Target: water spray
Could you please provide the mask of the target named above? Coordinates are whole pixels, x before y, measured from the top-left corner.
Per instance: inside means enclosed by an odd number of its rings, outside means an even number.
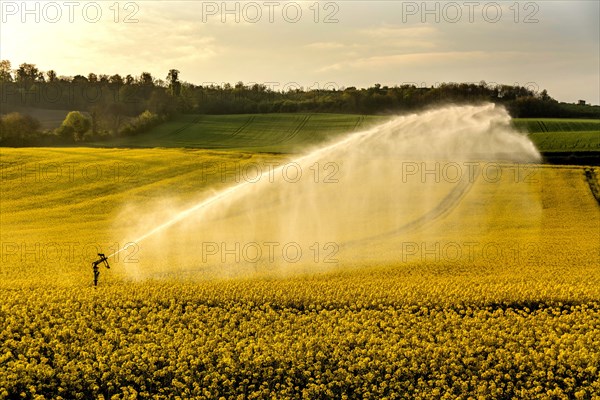
[[[217,193],[211,197],[181,212],[171,219],[160,225],[134,240],[134,243],[138,243],[155,234],[183,220],[196,212],[209,206],[234,194],[251,185],[251,181],[245,181]],[[343,145],[353,140],[356,140],[357,136],[366,136],[373,133],[370,131],[364,131],[345,138],[344,139],[297,158],[292,161],[298,164],[312,157],[317,157],[321,154],[335,148]],[[259,180],[267,173],[276,173],[281,171],[285,165],[276,168],[271,172],[265,172],[261,173],[257,180]],[[105,258],[110,258],[127,249],[129,246],[125,246],[111,254]]]
[[[360,132],[353,132],[295,158],[288,163],[260,173],[256,179],[233,184],[152,225],[133,241],[136,245],[178,224],[187,232],[184,238],[195,238],[199,235],[189,235],[189,223],[194,217],[202,236],[216,242],[306,242],[306,246],[318,242],[339,244],[340,249],[362,257],[361,246],[373,249],[376,244],[385,243],[391,246],[387,253],[377,251],[377,260],[394,257],[397,242],[410,239],[420,231],[454,212],[469,192],[479,174],[486,170],[479,162],[508,162],[525,163],[540,162],[539,152],[527,137],[515,131],[510,124],[510,117],[505,109],[491,104],[475,106],[450,107],[393,118],[382,124]],[[344,166],[336,177],[337,186],[315,185],[316,181],[294,181],[297,185],[289,186],[284,178],[266,185],[264,175],[280,175],[290,162],[312,171],[315,163],[325,164],[334,161]],[[127,249],[128,244],[107,256],[101,256],[99,264]],[[446,177],[446,166],[454,167],[458,175]],[[199,250],[192,245],[184,248]]]
[[[251,183],[247,181],[228,188],[197,204],[181,212],[171,219],[158,226],[134,240],[134,243],[138,243],[155,234],[183,220],[194,213],[234,194],[250,184]],[[113,253],[107,256],[99,252],[100,259],[92,263],[94,275],[94,286],[97,286],[100,272],[99,265],[103,263],[107,269],[109,268],[108,259],[113,257],[128,248],[127,244]],[[295,159],[294,162],[298,163],[310,157],[314,157],[324,152],[341,145],[355,138],[357,135],[352,135],[342,140]],[[284,165],[277,168],[272,172],[278,172],[286,166]],[[259,178],[263,177],[266,173],[262,172]],[[359,134],[364,135],[369,132],[360,132]]]

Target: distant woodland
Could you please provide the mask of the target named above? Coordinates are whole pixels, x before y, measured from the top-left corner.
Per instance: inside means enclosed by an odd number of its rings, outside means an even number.
[[[304,88],[287,84],[284,88],[267,86],[263,84],[212,84],[198,85],[180,80],[180,70],[170,69],[163,80],[144,71],[139,75],[109,75],[90,72],[86,75],[60,76],[55,70],[41,71],[34,64],[24,63],[14,70],[9,61],[2,60],[0,67],[0,145],[10,146],[29,145],[44,145],[82,141],[96,141],[113,137],[139,134],[179,114],[191,113],[202,114],[279,113],[301,112],[375,114],[397,114],[450,103],[459,104],[489,102],[505,105],[513,117],[524,118],[548,117],[565,118],[600,118],[600,107],[578,104],[559,103],[544,90],[538,91],[524,86],[490,85],[485,82],[473,83],[444,83],[431,87],[420,87],[414,84],[405,84],[390,87],[377,84],[367,88],[346,87]],[[24,108],[71,110],[59,128],[42,131],[40,122],[31,116],[14,111]]]

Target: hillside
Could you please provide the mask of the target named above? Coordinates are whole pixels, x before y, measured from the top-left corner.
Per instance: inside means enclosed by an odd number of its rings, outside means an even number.
[[[109,142],[111,146],[124,147],[180,147],[214,149],[224,149],[266,152],[293,152],[325,141],[337,135],[362,129],[385,119],[380,117],[344,114],[314,114],[292,113],[290,114],[252,114],[230,115],[185,115],[161,125],[144,134],[134,137],[120,138]]]
[[[99,146],[132,147],[179,147],[217,149],[230,149],[266,152],[294,152],[326,140],[337,135],[362,129],[387,120],[390,116],[363,116],[348,114],[313,114],[291,113],[285,114],[200,115],[183,115],[175,120],[163,124],[142,135],[117,139],[93,144]],[[528,133],[541,152],[566,151],[600,151],[600,122],[595,120],[552,119],[513,119],[516,129]]]

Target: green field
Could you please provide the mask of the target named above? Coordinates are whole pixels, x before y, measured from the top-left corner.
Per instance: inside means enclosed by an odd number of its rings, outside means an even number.
[[[531,139],[542,152],[565,151],[600,151],[600,120],[558,119],[515,119],[514,124],[516,128],[524,132],[528,132]]]
[[[392,118],[391,116],[315,113],[279,113],[270,114],[203,115],[199,114],[182,115],[138,136],[117,138],[108,141],[85,144],[95,147],[149,148],[149,147],[223,149],[259,152],[295,153],[339,135],[367,128]],[[541,152],[577,152],[600,151],[600,121],[589,119],[570,119],[531,118],[527,119],[513,119],[515,129],[528,134]],[[68,111],[27,108],[17,110],[40,120],[43,129],[53,129],[58,127]]]
[[[175,226],[159,239],[142,243],[135,254],[124,254],[102,273],[97,291],[91,287],[91,263],[98,249],[108,253],[128,239],[129,228],[149,218],[149,227],[163,220],[169,210],[191,205],[202,195],[232,184],[214,175],[202,176],[206,162],[232,166],[285,160],[278,155],[189,149],[132,149],[48,148],[40,149],[2,149],[1,225],[2,265],[0,272],[0,398],[171,398],[176,395],[199,398],[396,398],[398,393],[410,398],[442,397],[455,398],[592,398],[600,392],[599,365],[600,272],[597,263],[600,250],[600,214],[581,167],[528,166],[521,179],[514,180],[514,166],[506,166],[502,181],[477,180],[452,208],[405,236],[399,233],[360,247],[360,252],[379,258],[409,240],[423,249],[402,262],[370,263],[343,251],[333,266],[290,264],[283,270],[268,265],[249,270],[232,262],[206,269],[198,260],[202,242],[220,230],[212,222],[189,226],[185,248],[173,246],[181,233]],[[478,244],[474,257],[455,259],[453,255],[434,251],[436,243],[442,248],[460,246],[464,250]],[[244,215],[228,215],[231,225],[243,228]],[[151,271],[146,280],[137,281],[131,270]],[[387,224],[383,216],[373,215],[373,224]],[[277,205],[267,203],[262,208],[276,210]],[[415,192],[414,203],[426,202]]]
[[[127,147],[181,147],[215,149],[229,149],[268,152],[294,152],[327,140],[337,135],[362,129],[384,119],[380,117],[342,114],[302,114],[262,114],[240,115],[183,115],[175,120],[163,124],[140,136],[127,138],[121,138],[110,142],[110,146]]]
[[[309,114],[296,113],[292,114],[213,115],[184,115],[161,125],[144,134],[134,137],[121,138],[106,142],[95,143],[98,146],[135,147],[179,147],[289,153],[297,152],[338,135],[363,129],[385,121],[392,117],[342,114]],[[514,124],[517,129],[528,134],[541,152],[562,151],[600,151],[600,122],[596,120],[552,119],[514,119]]]

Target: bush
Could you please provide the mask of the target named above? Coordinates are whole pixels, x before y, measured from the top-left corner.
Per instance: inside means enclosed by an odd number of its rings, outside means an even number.
[[[73,140],[74,136],[74,131],[73,127],[64,124],[55,130],[55,134],[59,137],[66,139],[69,141]]]
[[[120,135],[125,136],[131,136],[139,134],[146,131],[159,124],[163,122],[163,118],[156,114],[146,110],[138,116],[134,118],[120,131]]]
[[[91,128],[91,119],[78,111],[70,111],[67,115],[60,128],[58,128],[57,133],[58,135],[67,138],[72,136],[75,141],[79,141],[83,139],[83,135]]]
[[[25,144],[35,139],[39,134],[39,129],[41,125],[39,121],[31,116],[22,114],[17,112],[13,112],[5,115],[0,118],[0,143],[7,145]]]

